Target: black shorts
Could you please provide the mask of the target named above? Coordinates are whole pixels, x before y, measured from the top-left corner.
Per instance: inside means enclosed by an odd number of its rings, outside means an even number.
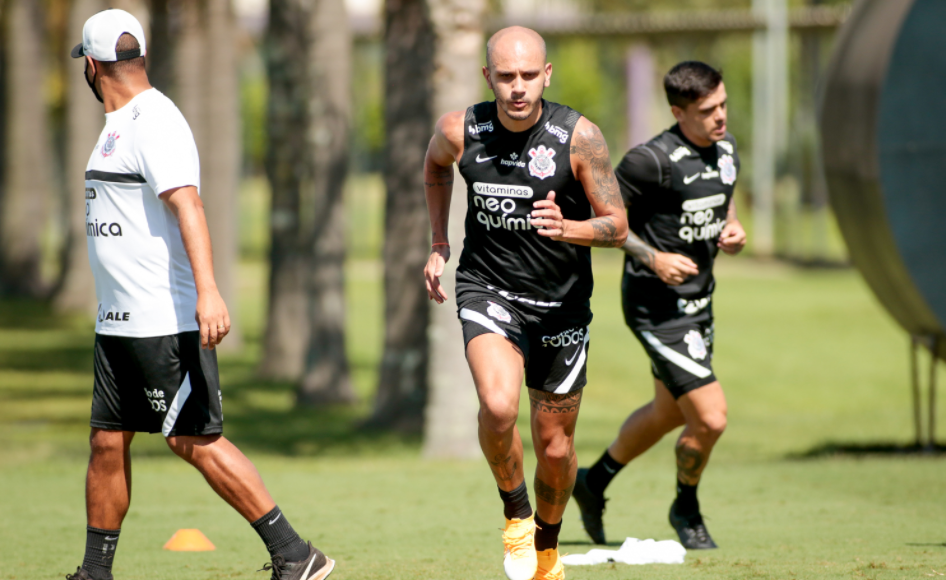
[[[94,386],[90,426],[103,429],[155,433],[160,432],[166,437],[178,435],[208,435],[222,433],[222,397],[219,385],[216,351],[201,349],[199,331],[192,331],[173,335],[143,338],[96,335],[94,354]]]
[[[489,299],[479,297],[461,302],[459,312],[466,346],[475,337],[489,333],[498,334],[508,339],[520,349],[525,360],[525,385],[532,389],[561,394],[572,392],[582,389],[587,383],[586,371],[589,342],[588,324],[591,318],[591,311],[533,314],[517,308],[501,297],[497,296]]]
[[[711,367],[713,352],[714,326],[712,317],[702,316],[698,318],[676,319],[672,325],[660,325],[643,330],[636,328],[631,328],[651,359],[652,374],[664,383],[675,399],[687,393],[717,380]]]

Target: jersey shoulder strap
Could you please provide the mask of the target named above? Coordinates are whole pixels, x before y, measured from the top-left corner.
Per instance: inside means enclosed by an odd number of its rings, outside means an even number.
[[[582,116],[581,113],[567,106],[549,101],[545,101],[545,105],[548,107],[549,111],[548,123],[557,125],[568,132],[570,136]]]

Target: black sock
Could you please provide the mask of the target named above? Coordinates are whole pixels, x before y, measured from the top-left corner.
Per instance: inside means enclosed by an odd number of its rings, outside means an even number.
[[[676,489],[677,493],[676,504],[678,513],[685,516],[694,516],[699,515],[699,503],[697,497],[697,489],[698,485],[688,485],[683,483],[678,480]]]
[[[264,542],[271,556],[282,555],[288,563],[307,559],[309,552],[308,544],[302,540],[289,523],[277,505],[270,512],[251,524]]]
[[[550,524],[544,521],[536,513],[535,522],[536,522],[535,543],[536,551],[544,551],[550,549],[557,548],[559,534],[561,529],[562,521],[556,524]]]
[[[111,570],[119,537],[120,530],[105,530],[87,526],[87,543],[82,568],[95,580],[106,580],[111,578]]]
[[[603,493],[605,489],[616,475],[625,465],[620,463],[612,457],[608,451],[606,450],[599,460],[589,469],[586,478],[586,483],[589,489],[594,493],[599,495]]]
[[[504,504],[504,514],[507,519],[525,519],[531,516],[533,512],[529,500],[528,490],[524,481],[520,486],[513,490],[508,492],[499,489],[499,494]]]

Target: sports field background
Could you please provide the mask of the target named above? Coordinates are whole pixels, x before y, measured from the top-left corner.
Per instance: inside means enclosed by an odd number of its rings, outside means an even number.
[[[812,452],[836,443],[908,442],[912,433],[906,337],[882,311],[855,270],[802,270],[781,264],[725,257],[719,260],[715,367],[730,400],[730,424],[706,472],[700,494],[708,525],[721,550],[689,553],[684,566],[568,568],[568,578],[926,578],[946,573],[946,471],[937,457],[832,456]],[[357,431],[353,424],[367,412],[381,345],[380,213],[376,186],[356,181],[350,189],[351,258],[348,265],[349,349],[361,405],[351,410],[294,410],[291,385],[256,381],[252,374],[259,355],[265,273],[261,261],[245,260],[240,269],[241,294],[236,306],[247,342],[245,349],[220,357],[227,433],[256,463],[275,497],[297,529],[340,562],[333,579],[500,579],[502,507],[485,461],[433,462],[419,459],[420,441]],[[91,386],[92,320],[64,319],[33,303],[3,302],[0,313],[0,580],[60,578],[80,564],[84,539],[84,485]],[[134,447],[134,491],[114,570],[118,580],[258,578],[267,554],[252,529],[211,492],[197,472],[170,454],[159,435],[139,435]],[[594,251],[596,283],[589,377],[576,439],[582,466],[597,458],[627,413],[650,398],[653,386],[643,353],[623,324],[618,297],[620,253]],[[626,536],[669,540],[674,535],[666,520],[674,482],[673,436],[628,467],[611,486],[606,522],[609,539],[617,544]],[[170,553],[160,548],[176,529],[199,527],[218,547],[214,553]],[[561,537],[563,553],[589,550],[574,506],[568,507]],[[244,196],[244,256],[263,243],[253,196]],[[528,404],[524,404],[520,429],[528,438]]]

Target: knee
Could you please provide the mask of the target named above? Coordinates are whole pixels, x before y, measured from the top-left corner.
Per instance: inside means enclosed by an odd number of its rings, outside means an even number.
[[[91,452],[94,457],[108,457],[117,455],[122,456],[125,450],[125,445],[123,433],[119,431],[109,431],[94,429],[90,436],[90,444]]]
[[[487,433],[494,436],[503,436],[509,433],[515,426],[518,415],[518,410],[515,406],[504,401],[488,400],[482,403],[479,414],[479,419],[480,427]]]
[[[727,423],[727,417],[725,412],[712,412],[700,416],[699,421],[698,432],[704,436],[714,441],[720,437],[726,429]]]
[[[562,472],[567,470],[573,460],[574,454],[573,442],[571,438],[566,436],[560,436],[544,442],[544,447],[538,457],[545,467],[554,472]]]

